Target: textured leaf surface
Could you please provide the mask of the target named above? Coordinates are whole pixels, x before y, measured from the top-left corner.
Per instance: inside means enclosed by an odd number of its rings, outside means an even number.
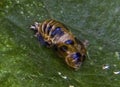
[[[0,3],[0,87],[119,87],[120,85],[120,0],[114,0],[116,1],[110,0],[71,0],[1,0]],[[76,71],[73,70],[68,67],[63,60],[56,55],[53,50],[40,46],[39,43],[33,35],[32,31],[29,30],[29,26],[36,21],[40,22],[47,19],[52,18],[60,21],[66,25],[80,40],[89,40],[90,45],[88,47],[88,57],[84,63],[80,70]]]

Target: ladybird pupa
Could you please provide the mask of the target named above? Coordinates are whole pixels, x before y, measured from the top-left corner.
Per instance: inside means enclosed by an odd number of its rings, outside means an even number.
[[[59,55],[63,57],[64,58],[66,63],[67,63],[67,65],[77,70],[77,68],[78,70],[85,59],[86,55],[86,49],[84,44],[73,35],[65,25],[58,21],[51,19],[47,20],[43,21],[45,22],[39,23],[35,22],[35,24],[31,26],[31,29],[35,31],[35,36],[37,37],[41,44],[46,46],[50,48],[55,48],[55,49]]]

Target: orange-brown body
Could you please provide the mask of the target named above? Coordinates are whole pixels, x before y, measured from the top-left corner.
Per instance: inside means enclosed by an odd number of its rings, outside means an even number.
[[[75,69],[79,69],[80,66],[84,60],[86,55],[86,49],[83,43],[77,39],[76,38],[68,29],[67,27],[66,27],[61,23],[55,20],[51,19],[49,20],[47,20],[42,23],[37,23],[36,21],[35,25],[31,26],[32,29],[36,31],[36,35],[38,38],[38,39],[40,42],[41,43],[47,46],[47,47],[51,47],[55,48],[58,54],[64,58],[65,58],[65,60],[67,64],[68,65],[73,68]]]

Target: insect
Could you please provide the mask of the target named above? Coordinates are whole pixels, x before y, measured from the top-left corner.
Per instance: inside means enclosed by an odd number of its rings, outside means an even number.
[[[64,58],[66,63],[67,63],[67,65],[77,70],[77,68],[78,70],[85,59],[86,55],[86,49],[84,44],[80,41],[70,32],[66,26],[58,21],[52,19],[48,19],[41,23],[35,22],[35,24],[30,27],[35,32],[35,36],[37,37],[41,44],[46,46],[50,48],[55,48],[55,49],[60,56]]]

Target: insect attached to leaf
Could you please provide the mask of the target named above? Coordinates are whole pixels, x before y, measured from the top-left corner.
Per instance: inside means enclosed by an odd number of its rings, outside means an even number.
[[[86,55],[86,49],[84,44],[79,40],[69,31],[67,27],[58,21],[51,19],[47,20],[43,21],[45,22],[39,23],[35,22],[35,24],[31,26],[31,29],[34,30],[35,34],[35,35],[38,39],[41,44],[46,46],[50,48],[55,48],[55,49],[59,55],[63,57],[64,58],[66,63],[67,63],[67,65],[77,70],[77,68],[78,70],[85,59]]]

